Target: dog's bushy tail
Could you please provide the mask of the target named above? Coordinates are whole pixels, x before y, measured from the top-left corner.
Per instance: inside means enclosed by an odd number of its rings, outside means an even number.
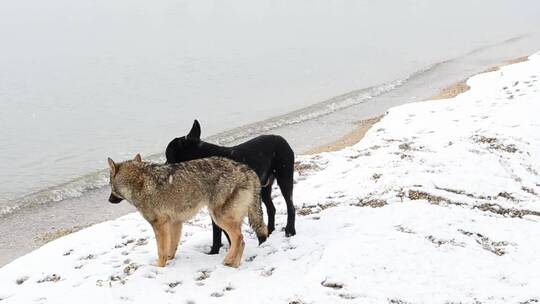
[[[256,177],[257,182],[257,186],[255,187],[254,196],[248,208],[248,217],[249,223],[252,228],[255,232],[259,241],[259,245],[266,241],[268,234],[268,230],[267,226],[264,221],[263,215],[263,211],[261,206],[260,191],[260,183],[258,183],[258,177]]]

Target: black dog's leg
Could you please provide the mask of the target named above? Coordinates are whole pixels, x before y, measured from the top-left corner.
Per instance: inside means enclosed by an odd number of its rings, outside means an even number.
[[[296,234],[295,225],[295,209],[292,198],[293,192],[293,167],[291,166],[290,170],[282,170],[279,175],[276,176],[277,181],[283,196],[286,202],[287,212],[287,223],[285,229],[285,233],[287,237],[292,236]]]
[[[271,234],[275,229],[275,216],[276,210],[274,205],[272,201],[271,195],[273,179],[269,179],[268,185],[267,185],[261,189],[261,193],[262,199],[265,205],[268,217],[268,234]]]
[[[229,235],[218,226],[217,226],[213,220],[212,221],[213,239],[213,243],[210,251],[208,254],[212,255],[214,254],[218,254],[220,249],[223,245],[221,241],[221,232],[223,231],[230,245],[231,243]]]
[[[221,237],[221,233],[222,231],[220,227],[216,225],[214,221],[212,220],[213,239],[213,243],[210,252],[207,254],[218,254],[221,246],[222,246]]]

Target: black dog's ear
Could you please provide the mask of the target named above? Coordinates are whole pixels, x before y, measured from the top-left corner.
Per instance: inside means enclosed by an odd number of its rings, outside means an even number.
[[[192,128],[188,134],[187,134],[186,138],[192,140],[200,140],[201,131],[199,123],[197,120],[194,120],[194,122]]]

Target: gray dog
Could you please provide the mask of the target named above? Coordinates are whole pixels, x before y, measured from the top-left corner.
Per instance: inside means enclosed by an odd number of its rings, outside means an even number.
[[[238,267],[241,261],[244,245],[241,229],[243,219],[247,215],[251,226],[256,233],[260,244],[266,240],[268,231],[263,219],[259,195],[261,186],[257,175],[247,166],[225,158],[213,157],[174,164],[159,165],[142,161],[138,153],[133,160],[116,163],[109,157],[111,194],[109,201],[116,204],[125,199],[134,205],[142,215],[153,227],[157,243],[158,253],[157,266],[164,267],[167,261],[175,256],[182,230],[182,224],[195,216],[202,207],[207,206],[210,214],[215,223],[229,234],[231,244],[230,249],[224,260],[225,266]]]

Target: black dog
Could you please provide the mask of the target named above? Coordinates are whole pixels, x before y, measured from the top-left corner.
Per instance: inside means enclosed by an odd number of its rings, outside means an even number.
[[[175,163],[213,156],[222,156],[249,165],[257,174],[262,184],[261,196],[266,208],[268,216],[268,230],[270,234],[275,228],[275,208],[271,198],[272,184],[276,179],[286,203],[288,216],[285,230],[286,236],[296,235],[295,226],[295,208],[292,201],[294,164],[294,152],[285,139],[276,135],[263,135],[233,147],[223,147],[208,143],[200,140],[201,128],[196,119],[188,135],[173,139],[166,148],[166,155],[167,163]],[[213,222],[213,243],[210,254],[217,254],[221,245],[221,229]]]

